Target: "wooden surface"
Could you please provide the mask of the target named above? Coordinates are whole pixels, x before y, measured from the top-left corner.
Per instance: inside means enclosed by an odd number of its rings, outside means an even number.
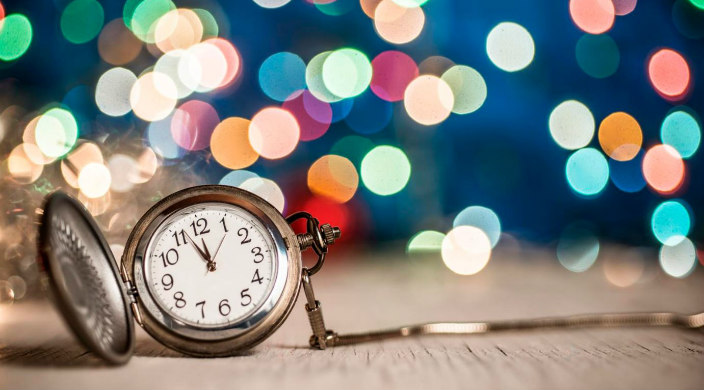
[[[300,299],[291,317],[273,337],[246,355],[220,359],[198,359],[185,357],[166,349],[140,330],[135,355],[126,367],[107,367],[80,346],[66,330],[52,306],[46,301],[0,306],[0,388],[299,388],[312,389],[337,387],[359,388],[704,388],[704,332],[673,329],[591,329],[518,332],[473,336],[416,338],[314,351],[307,348],[309,329]],[[314,280],[318,297],[322,301],[328,326],[340,332],[354,332],[428,321],[503,319],[607,311],[640,311],[661,310],[691,312],[704,310],[704,272],[700,269],[683,281],[664,276],[653,264],[640,283],[628,288],[619,288],[607,283],[599,263],[582,275],[565,271],[546,253],[498,253],[480,275],[463,277],[452,274],[443,267],[438,257],[408,258],[397,251],[385,256],[363,256],[366,261],[334,260]]]

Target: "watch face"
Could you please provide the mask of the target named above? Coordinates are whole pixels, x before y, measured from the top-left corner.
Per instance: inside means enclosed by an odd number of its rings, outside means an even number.
[[[259,218],[243,208],[232,204],[216,202],[207,202],[187,206],[174,212],[162,221],[151,236],[144,255],[144,271],[146,286],[157,305],[172,318],[184,324],[199,328],[221,328],[247,320],[265,303],[272,292],[277,272],[277,249],[271,234]]]

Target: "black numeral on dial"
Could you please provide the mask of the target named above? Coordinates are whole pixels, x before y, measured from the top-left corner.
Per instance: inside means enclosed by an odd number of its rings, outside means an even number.
[[[179,230],[181,231],[175,231],[172,235],[175,239],[177,247],[183,244],[186,244],[186,238],[185,233],[183,229]]]
[[[248,294],[249,290],[247,287],[246,289],[242,290],[241,293],[241,298],[242,298],[241,302],[241,306],[246,306],[252,303],[252,299],[250,295]]]
[[[255,247],[251,249],[251,253],[254,254],[254,263],[260,263],[264,260],[264,256],[261,252],[261,248],[259,247]]]
[[[172,275],[168,274],[164,274],[161,279],[161,282],[163,286],[164,290],[168,291],[169,290],[173,287],[173,279]]]
[[[239,237],[243,237],[241,244],[245,244],[251,242],[251,238],[250,240],[248,237],[249,232],[248,229],[243,227],[243,228],[238,229],[237,234]]]
[[[222,223],[224,231],[227,233],[228,231],[225,220],[224,216],[220,221]]]
[[[195,236],[197,236],[203,234],[209,233],[211,231],[207,227],[208,224],[206,219],[204,218],[198,218],[198,219],[190,224],[193,230]]]
[[[226,316],[230,314],[231,310],[231,308],[227,299],[223,299],[220,303],[219,306],[219,311],[222,316]]]
[[[206,302],[207,301],[196,302],[196,307],[199,306],[201,307],[201,315],[203,319],[205,318],[204,313],[204,306]]]
[[[178,262],[179,258],[179,254],[177,250],[172,248],[165,253],[163,252],[159,255],[162,260],[164,268],[165,267],[169,265],[174,265]]]
[[[187,302],[184,298],[184,293],[180,291],[176,291],[178,292],[174,293],[173,297],[175,300],[175,305],[177,308],[181,308],[185,307]]]

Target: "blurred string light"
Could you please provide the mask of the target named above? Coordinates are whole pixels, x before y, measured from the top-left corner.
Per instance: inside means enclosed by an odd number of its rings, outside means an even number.
[[[637,155],[641,148],[643,137],[641,128],[637,120],[630,115],[624,112],[617,112],[609,115],[602,121],[599,127],[598,137],[601,147],[605,154],[615,160],[622,161],[627,161],[632,159]]]
[[[683,278],[687,276],[695,269],[696,263],[696,250],[694,245],[690,239],[685,237],[684,239],[674,246],[664,245],[660,248],[659,259],[660,265],[664,272],[673,277],[679,278]]]
[[[452,91],[454,98],[454,103],[452,108],[452,112],[458,114],[467,114],[478,110],[483,104],[487,96],[487,86],[481,74],[471,67],[462,65],[457,65],[452,67],[442,74],[441,79],[446,82]]]
[[[313,194],[324,197],[339,203],[344,203],[350,200],[354,195],[357,189],[359,181],[359,177],[356,169],[353,163],[348,159],[344,157],[336,155],[325,155],[314,162],[309,168],[307,178],[307,183],[309,188]]]
[[[295,117],[288,111],[284,109],[276,107],[268,107],[261,110],[253,116],[250,124],[248,133],[249,141],[255,151],[262,157],[268,159],[279,159],[291,154],[296,147],[300,138],[300,129]]]
[[[419,232],[410,238],[405,251],[410,254],[440,253],[442,248],[442,243],[445,237],[445,234],[434,230],[427,230]]]
[[[322,137],[329,129],[332,119],[332,109],[329,103],[319,100],[308,90],[294,92],[283,104],[282,108],[290,112],[296,120],[300,129],[300,141],[311,141]]]
[[[549,117],[549,130],[554,141],[561,147],[568,150],[574,150],[584,147],[590,143],[593,137],[595,129],[595,123],[593,115],[587,106],[580,102],[575,100],[568,100],[561,103],[554,108]]]
[[[262,91],[269,97],[277,101],[282,102],[290,98],[294,93],[302,91],[306,86],[305,74],[306,66],[302,59],[296,54],[288,52],[279,52],[268,57],[262,64],[259,69],[258,79]]]
[[[110,116],[121,116],[129,113],[132,109],[130,102],[130,92],[137,78],[130,70],[120,67],[116,67],[107,71],[100,76],[96,85],[95,92],[95,102],[100,111]]]
[[[191,151],[204,149],[210,145],[211,134],[220,121],[217,111],[209,103],[198,100],[191,100],[184,103],[176,109],[171,120],[171,133],[175,142],[182,148]]]
[[[370,87],[374,94],[385,101],[395,102],[403,99],[404,92],[409,83],[419,75],[418,67],[413,59],[405,53],[394,50],[382,52],[373,59],[371,63],[373,71],[370,83]]]
[[[372,67],[366,55],[358,50],[350,48],[343,48],[333,51],[330,55],[325,58],[322,69],[322,78],[326,88],[337,97],[348,98],[359,95],[369,86],[372,75]]]
[[[641,150],[636,157],[628,161],[620,161],[612,159],[609,159],[609,167],[610,177],[615,186],[622,191],[629,193],[634,193],[643,189],[646,184],[642,170],[642,164],[644,152]]]
[[[636,248],[622,251],[610,256],[605,256],[602,265],[602,269],[605,277],[610,283],[618,287],[624,288],[632,286],[641,280],[645,272],[645,262],[640,250]]]
[[[682,110],[676,110],[669,113],[662,122],[660,134],[663,143],[671,146],[677,150],[682,158],[690,158],[698,150],[701,140],[701,128],[698,120],[689,112]]]
[[[592,230],[578,221],[565,228],[560,237],[557,247],[557,256],[560,263],[568,270],[574,272],[583,272],[590,268],[595,262],[599,254],[600,246],[599,240]]]
[[[90,41],[98,35],[103,26],[104,20],[104,12],[103,8],[99,2],[95,0],[72,0],[64,9],[61,15],[60,22],[60,28],[65,39],[74,44],[82,44]]]
[[[441,249],[441,254],[444,264],[453,272],[462,275],[474,275],[483,269],[487,264],[490,258],[492,249],[490,241],[485,232],[478,228],[473,226],[459,226],[452,229],[443,239]]]
[[[652,189],[661,194],[666,195],[671,194],[679,190],[684,181],[685,175],[685,165],[680,155],[675,148],[669,145],[664,145],[660,144],[652,147],[646,153],[643,159],[642,171],[647,183]]]
[[[247,119],[239,117],[231,117],[225,119],[216,126],[210,138],[210,149],[214,159],[221,165],[230,169],[239,169],[248,167],[255,163],[260,155],[253,149],[249,141],[249,127],[251,122]]]
[[[510,22],[502,22],[497,25],[489,32],[486,42],[486,50],[490,60],[499,68],[508,72],[513,72],[521,70],[527,67],[533,60],[535,53],[535,45],[531,35],[524,27],[516,23]]]
[[[367,153],[363,159],[361,165],[361,178],[366,188],[377,195],[386,196],[395,194],[402,190],[408,182],[411,172],[411,166],[406,154],[400,149],[392,146],[382,145],[374,148]]]
[[[33,31],[32,26],[28,18],[22,14],[11,14],[4,17],[0,22],[0,60],[7,61],[12,61],[21,57],[28,49],[31,43],[33,35]]]
[[[684,98],[688,94],[691,82],[691,75],[689,65],[683,56],[678,52],[674,50],[665,48],[657,51],[649,58],[647,67],[648,75],[651,84],[658,94],[665,99],[671,101],[678,101]]]
[[[52,108],[43,114],[38,121],[35,130],[35,137],[37,145],[43,154],[50,157],[61,157],[70,151],[76,143],[78,136],[78,125],[72,113],[63,108]]]
[[[461,211],[455,218],[453,222],[453,227],[464,226],[473,226],[482,230],[490,240],[492,248],[496,246],[501,236],[501,224],[499,219],[495,212],[488,208],[481,206],[470,206]]]
[[[423,125],[435,125],[447,119],[451,112],[454,106],[454,96],[451,88],[445,81],[438,77],[431,75],[421,75],[412,81],[405,90],[404,97],[404,105],[407,113],[413,120]]]
[[[102,30],[98,38],[98,49],[101,59],[109,64],[118,66],[128,64],[138,56],[141,51],[143,44],[125,25],[123,19],[115,19],[106,24]]]
[[[416,39],[421,33],[425,24],[425,15],[422,9],[418,6],[405,7],[392,0],[383,0],[374,8],[374,26],[378,35],[383,39],[390,43],[399,45],[408,43]]]
[[[567,161],[565,171],[568,183],[571,189],[577,193],[584,196],[594,196],[601,192],[605,187],[609,179],[609,166],[605,158],[598,150],[591,148],[585,148],[577,151],[572,154]]]
[[[584,72],[590,76],[596,78],[605,78],[611,76],[617,71],[620,61],[620,54],[619,49],[616,43],[609,35],[605,34],[598,35],[584,34],[578,41],[576,47],[576,55],[577,63]]]
[[[635,8],[637,4],[637,0],[612,0],[614,7],[615,15],[619,16],[623,16],[628,14],[632,12]]]
[[[652,231],[655,237],[664,245],[673,246],[679,244],[689,233],[691,225],[691,218],[686,206],[680,200],[669,200],[663,202],[656,207],[652,214],[651,223]]]
[[[570,0],[569,5],[570,16],[577,27],[586,32],[592,34],[600,34],[610,30],[614,23],[616,12],[612,0]]]

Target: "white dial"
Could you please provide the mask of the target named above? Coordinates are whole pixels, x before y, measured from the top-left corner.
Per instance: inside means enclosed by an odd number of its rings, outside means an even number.
[[[252,314],[267,299],[276,278],[276,252],[272,237],[259,219],[244,209],[230,204],[211,202],[189,206],[167,217],[156,230],[148,245],[144,265],[147,285],[156,302],[178,320],[195,326],[220,327],[242,320]]]

